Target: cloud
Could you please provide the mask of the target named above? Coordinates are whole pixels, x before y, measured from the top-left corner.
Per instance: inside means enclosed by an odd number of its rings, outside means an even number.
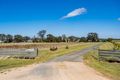
[[[69,13],[65,16],[64,16],[60,19],[64,19],[77,16],[82,14],[88,11],[87,10],[86,8],[79,8],[77,9],[76,9]]]
[[[118,21],[120,21],[120,18],[118,18]]]

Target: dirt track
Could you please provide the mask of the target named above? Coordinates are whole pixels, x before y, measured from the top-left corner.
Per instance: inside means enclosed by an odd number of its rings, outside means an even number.
[[[81,55],[87,52],[92,49],[94,48],[87,48],[89,49],[84,49],[84,50],[72,53],[71,54],[60,57],[54,59],[49,61],[49,62],[38,64],[31,65],[26,67],[19,68],[14,70],[14,69],[11,71],[0,74],[0,80],[109,80],[109,79],[103,76],[99,73],[97,72],[93,69],[83,64],[82,60],[80,56]]]

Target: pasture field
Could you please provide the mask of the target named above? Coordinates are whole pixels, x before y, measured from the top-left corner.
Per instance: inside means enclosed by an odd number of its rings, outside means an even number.
[[[108,42],[107,42],[105,43],[104,43],[100,46],[99,47],[100,50],[113,50],[114,46],[112,43]]]
[[[47,61],[55,57],[70,53],[71,52],[72,52],[84,49],[85,48],[87,48],[95,45],[99,43],[74,43],[74,44],[73,46],[73,42],[72,45],[68,44],[70,45],[69,48],[69,49],[64,48],[67,46],[65,45],[57,49],[59,50],[56,51],[50,51],[49,48],[45,49],[41,49],[43,50],[39,49],[39,56],[35,59],[13,59],[15,58],[6,59],[2,58],[4,59],[0,59],[0,71],[5,69],[9,69],[10,68],[23,66],[35,63],[38,63]],[[51,46],[53,46],[52,43]]]
[[[120,42],[120,40],[111,40],[114,42]]]
[[[63,47],[67,45],[70,46],[79,44],[77,43],[0,43],[0,48],[33,48],[46,49],[54,46],[60,48],[58,47]],[[82,43],[81,42],[81,44],[82,44]]]
[[[91,67],[94,68],[100,72],[104,75],[109,77],[110,79],[115,80],[120,80],[120,63],[117,63],[113,62],[115,63],[111,63],[104,61],[99,61],[98,51],[96,50],[92,51],[91,50],[88,54],[84,55],[84,62]],[[113,45],[110,43],[102,43],[104,44],[100,46],[100,49],[109,50],[111,50]]]

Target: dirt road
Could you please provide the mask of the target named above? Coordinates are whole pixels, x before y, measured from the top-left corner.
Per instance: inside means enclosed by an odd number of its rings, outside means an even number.
[[[94,48],[92,47],[93,48],[88,48],[81,51],[76,52],[66,55],[59,57],[49,61],[49,62],[38,64],[36,64],[25,67],[14,69],[11,71],[10,71],[0,74],[0,80],[109,80],[109,79],[103,76],[99,73],[97,72],[93,69],[85,65],[84,64],[82,61],[81,55],[84,54],[90,50]]]

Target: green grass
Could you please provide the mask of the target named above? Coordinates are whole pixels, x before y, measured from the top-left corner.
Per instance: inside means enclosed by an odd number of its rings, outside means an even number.
[[[65,47],[60,48],[56,51],[44,50],[40,50],[39,52],[39,56],[35,59],[28,60],[30,59],[26,60],[28,59],[7,59],[3,60],[2,58],[0,61],[0,71],[6,69],[7,69],[15,67],[19,67],[31,64],[36,63],[44,62],[56,57],[59,56],[66,54],[70,54],[68,53],[72,52],[84,49],[85,48],[93,46],[94,45],[99,43],[84,43],[83,45],[83,42],[81,46],[80,44],[74,46],[70,46],[69,49],[65,49]]]
[[[98,52],[96,51],[93,51],[89,52],[90,53],[84,55],[84,62],[91,67],[97,70],[106,76],[107,76],[112,79],[115,80],[120,80],[120,63],[112,63],[101,61],[99,61],[98,54]]]
[[[120,63],[111,63],[104,61],[99,61],[98,52],[99,51],[92,51],[88,53],[89,54],[84,55],[84,60],[86,64],[94,68],[100,72],[114,80],[120,80]],[[113,44],[108,42],[107,43],[103,43],[99,48],[99,49],[106,50],[113,50]]]

